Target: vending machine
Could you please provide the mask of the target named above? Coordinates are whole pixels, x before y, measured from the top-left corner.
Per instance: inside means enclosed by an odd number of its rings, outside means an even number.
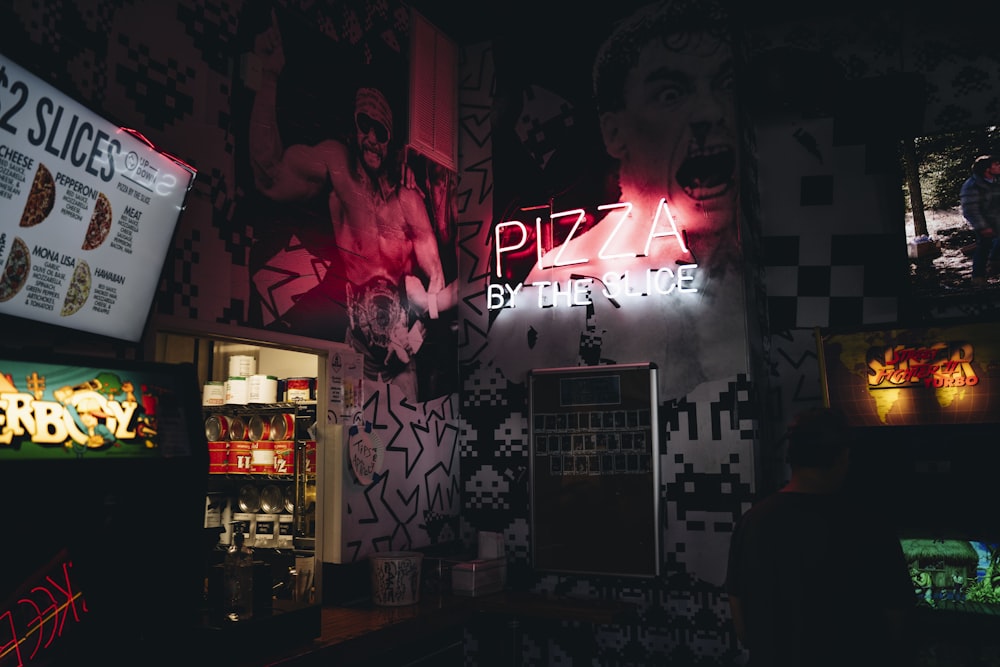
[[[189,650],[203,595],[201,551],[206,451],[196,374],[191,365],[0,353],[0,500],[3,510],[3,555],[0,570],[0,666],[84,664],[125,665],[170,664]]]

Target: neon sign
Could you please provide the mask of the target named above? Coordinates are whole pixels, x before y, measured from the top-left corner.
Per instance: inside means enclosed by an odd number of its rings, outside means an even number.
[[[75,626],[81,624],[85,615],[89,611],[82,593],[75,587],[71,572],[73,565],[64,549],[51,563],[36,574],[26,585],[26,591],[13,599],[9,607],[0,608],[0,664],[27,665],[38,659],[45,665],[45,654],[39,651],[50,648]]]
[[[572,275],[567,281],[534,280],[513,285],[493,284],[487,285],[487,309],[492,310],[508,307],[525,286],[537,287],[537,307],[590,304],[595,281],[602,284],[601,293],[608,299],[656,294],[663,295],[699,291],[692,285],[699,265],[693,261],[670,268],[665,266],[636,272],[606,271],[600,276]],[[613,260],[625,260],[649,256],[654,239],[674,240],[684,255],[691,255],[682,231],[678,227],[665,198],[661,198],[650,221],[641,252],[636,248],[621,248],[621,237],[629,237],[633,205],[630,201],[599,205],[598,211],[610,211],[600,226],[606,234],[595,259],[601,263]],[[550,264],[543,263],[543,246],[535,241],[536,262],[533,272],[577,266],[583,271],[594,257],[565,257],[568,247],[587,217],[583,208],[550,213],[550,225],[558,219],[575,217],[568,238],[549,254],[554,256]],[[522,221],[509,220],[497,224],[494,231],[496,277],[503,277],[505,256],[523,249],[529,244],[528,228]],[[535,239],[542,239],[542,217],[535,219]],[[504,244],[504,234],[512,230],[519,233],[519,239]],[[587,235],[599,234],[595,226]]]
[[[924,347],[909,347],[903,346],[870,348],[868,355],[868,389],[913,388],[923,386],[934,388],[972,386],[979,384],[979,378],[972,365],[974,357],[974,345],[967,343],[949,343],[940,342]]]

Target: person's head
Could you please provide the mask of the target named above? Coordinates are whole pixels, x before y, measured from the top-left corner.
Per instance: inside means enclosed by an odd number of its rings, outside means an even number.
[[[668,0],[643,7],[619,25],[599,50],[593,69],[593,85],[604,143],[608,153],[619,161],[621,187],[655,198],[666,197],[672,208],[735,212],[737,180],[737,154],[732,55],[724,12],[716,3],[691,0]]]
[[[986,154],[978,156],[974,161],[972,168],[972,173],[978,177],[988,176],[992,178],[1000,174],[1000,156],[992,154]]]
[[[846,419],[840,411],[832,408],[814,408],[796,415],[789,427],[785,437],[787,442],[787,461],[793,472],[802,468],[841,473],[846,473],[852,436]]]
[[[381,169],[386,158],[393,125],[391,109],[384,95],[376,88],[364,87],[357,90],[355,101],[355,127],[357,134],[357,142],[362,163],[369,172],[375,173]]]

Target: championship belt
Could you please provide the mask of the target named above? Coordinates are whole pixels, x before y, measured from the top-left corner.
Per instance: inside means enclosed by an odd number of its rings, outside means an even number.
[[[354,335],[369,349],[386,350],[394,337],[399,337],[401,331],[406,333],[408,325],[408,310],[404,289],[383,278],[375,278],[362,285],[347,284],[347,297],[350,326]]]

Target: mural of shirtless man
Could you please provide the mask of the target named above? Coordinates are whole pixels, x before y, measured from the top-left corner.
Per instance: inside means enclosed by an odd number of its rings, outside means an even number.
[[[417,392],[414,356],[424,340],[424,327],[418,317],[425,313],[432,319],[449,306],[443,303],[444,277],[436,237],[419,192],[394,184],[387,173],[386,160],[393,129],[392,111],[386,97],[375,87],[363,87],[356,90],[354,119],[356,142],[352,145],[330,138],[311,145],[283,145],[276,117],[277,85],[285,60],[279,28],[272,15],[272,23],[256,40],[254,50],[261,63],[261,78],[250,115],[249,147],[255,185],[263,195],[277,202],[298,202],[326,193],[330,217],[347,290],[349,326],[345,342],[364,354],[366,378],[394,384],[411,397]]]

